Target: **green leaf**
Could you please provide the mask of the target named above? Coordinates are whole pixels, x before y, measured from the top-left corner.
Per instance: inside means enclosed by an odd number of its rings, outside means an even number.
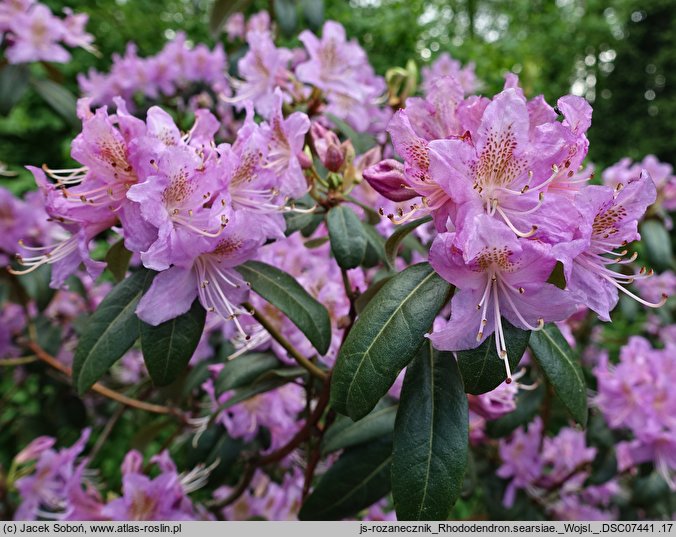
[[[299,520],[338,520],[355,515],[361,510],[370,506],[388,493],[390,489],[390,475],[392,443],[390,436],[346,450],[338,460],[322,477],[312,493],[306,500],[299,513]]]
[[[398,226],[392,235],[387,240],[385,244],[385,260],[389,267],[394,267],[397,254],[399,247],[403,240],[415,229],[421,225],[431,221],[433,217],[427,216],[402,225]]]
[[[27,64],[19,64],[17,65],[6,65],[0,69],[0,115],[7,115],[11,110],[19,101],[25,93],[28,87],[30,71]]]
[[[320,247],[328,242],[328,237],[324,236],[325,237],[320,237],[313,239],[308,240],[304,242],[304,246],[309,249],[317,248]]]
[[[363,264],[364,267],[372,267],[378,264],[380,261],[385,259],[385,252],[384,248],[385,240],[372,225],[362,223],[362,225],[367,244]]]
[[[299,211],[293,211],[285,212],[284,216],[286,223],[285,235],[288,236],[297,231],[302,230],[307,227],[312,225],[317,219],[319,222],[323,221],[323,214],[316,212],[306,212],[306,210],[314,207],[316,210],[316,202],[308,195],[306,195],[301,198],[293,202],[293,205],[299,209]]]
[[[115,278],[116,282],[120,282],[125,278],[131,257],[132,253],[124,247],[124,239],[121,239],[108,249],[105,259],[108,268]]]
[[[649,220],[642,223],[640,227],[641,241],[645,246],[648,259],[651,265],[658,270],[664,270],[670,268],[674,262],[672,253],[670,236],[663,224],[655,220]]]
[[[282,367],[269,370],[264,372],[253,381],[252,385],[254,386],[258,384],[273,380],[281,380],[292,381],[302,376],[307,376],[308,374],[307,370],[302,367],[299,366],[295,367]]]
[[[413,358],[425,338],[425,334],[430,328],[435,317],[450,295],[451,285],[436,274],[428,263],[421,263],[407,268],[387,282],[366,307],[350,331],[342,347],[332,376],[331,403],[335,410],[357,420],[369,413],[394,382],[399,373]]]
[[[295,31],[297,23],[297,17],[295,0],[274,0],[274,9],[275,17],[283,34],[290,37]]]
[[[326,114],[327,116],[346,137],[350,139],[355,150],[356,154],[362,154],[366,152],[377,144],[377,142],[375,138],[369,134],[357,132],[353,129],[344,121],[332,114]]]
[[[459,366],[464,382],[466,393],[477,395],[491,391],[506,380],[507,376],[503,359],[497,354],[495,342],[495,332],[476,348],[457,352]],[[507,353],[511,371],[515,371],[527,347],[530,335],[530,331],[525,331],[513,326],[503,318],[502,323],[505,339]]]
[[[374,410],[362,419],[355,422],[345,416],[338,415],[335,421],[327,431],[322,441],[322,453],[327,454],[342,449],[370,441],[391,434],[394,429],[395,418],[397,413],[397,405],[387,405],[379,403]]]
[[[327,216],[327,224],[329,236],[331,243],[331,249],[339,266],[345,269],[349,269],[357,267],[362,264],[366,256],[368,240],[365,234],[363,225],[355,213],[350,209],[343,205],[338,205],[330,210]]]
[[[56,356],[61,348],[62,340],[62,330],[60,326],[52,323],[49,319],[41,315],[39,315],[35,320],[35,328],[37,335],[37,341],[41,348],[51,355]]]
[[[355,300],[355,308],[358,315],[364,310],[366,306],[370,301],[380,290],[393,276],[386,276],[371,284],[370,287]]]
[[[67,121],[72,127],[78,127],[80,123],[76,113],[76,97],[66,88],[62,85],[47,79],[32,79],[31,82],[37,93],[44,99],[46,103]]]
[[[245,280],[249,282],[253,290],[285,314],[303,333],[322,356],[327,352],[331,341],[331,328],[329,314],[325,307],[316,300],[290,275],[274,267],[258,261],[251,261],[237,267]]]
[[[585,428],[587,421],[587,405],[586,386],[582,370],[575,352],[570,347],[556,325],[550,323],[541,330],[535,332],[531,335],[530,346],[534,358],[541,367],[556,393],[573,418]]]
[[[565,277],[564,268],[563,264],[559,261],[557,261],[554,268],[547,281],[547,282],[555,286],[560,289],[566,289],[566,282]]]
[[[244,386],[236,390],[234,394],[215,411],[212,415],[216,415],[225,410],[242,402],[252,398],[258,395],[278,388],[292,381],[292,378],[274,377],[253,384],[248,386]]]
[[[486,428],[488,435],[493,438],[498,438],[506,436],[519,427],[530,422],[537,414],[544,396],[545,390],[543,386],[539,385],[536,389],[528,390],[520,390],[516,400],[516,409],[513,411],[497,419],[488,421]]]
[[[22,275],[18,278],[20,284],[29,296],[35,301],[39,311],[44,311],[50,303],[57,290],[50,288],[51,272],[51,265],[44,265],[30,273]]]
[[[263,374],[268,371],[281,366],[281,362],[274,355],[266,353],[254,353],[241,356],[226,362],[218,376],[216,383],[216,388],[218,392],[222,393],[226,391],[238,388],[251,383]]]
[[[304,17],[311,29],[315,31],[320,29],[324,21],[324,0],[301,0],[301,4]]]
[[[156,272],[143,269],[136,272],[113,288],[90,318],[76,350],[73,363],[73,374],[74,384],[78,392],[82,394],[101,378],[112,365],[123,356],[139,336],[139,322],[134,312],[143,292],[150,284]]]
[[[425,344],[407,369],[395,425],[392,470],[392,489],[398,520],[446,520],[462,489],[468,454],[469,430],[468,403],[459,369],[452,353],[436,353],[430,344]]]
[[[216,36],[221,32],[222,28],[228,17],[237,12],[244,12],[252,0],[215,0],[210,13],[209,20],[209,30],[212,35]]]
[[[302,229],[311,224],[314,218],[319,215],[314,213],[286,212],[284,216],[286,223],[285,235],[288,236]]]
[[[207,313],[196,298],[188,312],[155,327],[140,320],[140,333],[141,347],[145,364],[152,380],[156,386],[165,386],[171,384],[186,368],[198,344],[203,331]]]

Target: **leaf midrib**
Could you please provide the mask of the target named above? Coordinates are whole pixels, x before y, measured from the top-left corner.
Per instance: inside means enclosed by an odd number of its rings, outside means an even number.
[[[100,343],[106,338],[108,333],[112,327],[121,324],[119,320],[122,315],[126,313],[131,306],[135,306],[138,299],[142,291],[142,289],[135,293],[133,297],[120,311],[118,315],[116,315],[112,322],[110,322],[99,336],[94,344],[89,350],[83,360],[83,363],[78,376],[78,386],[82,392],[84,391],[82,379],[86,371],[91,373],[90,358],[95,350],[99,347]]]
[[[583,386],[585,385],[583,377],[581,376],[581,372],[576,368],[574,363],[548,332],[547,330],[542,330],[543,336],[547,338],[551,343],[553,347],[557,350],[573,370],[577,378]]]
[[[346,401],[349,402],[351,399],[351,395],[362,367],[367,360],[371,363],[370,353],[371,349],[381,336],[384,330],[390,325],[391,321],[396,315],[410,299],[413,294],[431,278],[436,274],[433,270],[415,287],[411,290],[392,313],[373,339],[369,345],[362,353],[362,358],[348,386]],[[396,280],[391,280],[387,285]]]
[[[322,335],[322,331],[319,325],[315,323],[315,317],[307,312],[305,308],[313,307],[316,305],[311,302],[305,304],[299,301],[294,295],[290,293],[273,279],[269,277],[264,273],[257,270],[248,264],[242,267],[246,270],[249,270],[254,273],[259,277],[269,282],[284,293],[299,307],[307,314],[306,316],[309,320],[310,324],[314,327],[322,343],[322,348],[326,342]],[[318,313],[320,313],[319,317],[324,317],[323,312],[316,308]],[[308,292],[299,285],[295,282],[303,292]],[[257,290],[256,293],[261,294]]]
[[[434,425],[436,401],[435,396],[435,383],[434,352],[430,343],[429,361],[430,371],[430,391],[432,407],[431,409],[429,435],[427,461],[427,465],[423,489],[423,495],[420,502],[417,519],[420,520],[424,507],[430,479],[433,446],[434,430]]]
[[[392,455],[390,455],[361,481],[354,487],[349,490],[348,493],[341,497],[326,509],[317,514],[329,512],[344,503],[359,490],[364,488],[386,465],[391,463]]]

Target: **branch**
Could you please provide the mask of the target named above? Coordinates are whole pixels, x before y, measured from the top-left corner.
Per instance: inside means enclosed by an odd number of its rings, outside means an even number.
[[[330,392],[330,375],[327,375],[327,380],[320,395],[316,406],[313,412],[304,425],[285,446],[276,451],[264,456],[253,456],[248,462],[244,474],[234,490],[225,498],[211,502],[208,506],[212,512],[218,509],[234,503],[246,490],[254,476],[256,468],[280,461],[288,455],[302,443],[310,437],[315,427],[322,416],[328,404]]]
[[[306,358],[278,331],[261,312],[256,309],[252,304],[246,302],[242,305],[251,311],[253,316],[278,343],[304,368],[313,376],[325,382],[328,377],[327,373],[318,367]]]
[[[325,409],[328,404],[330,393],[330,383],[328,378],[324,386],[314,411],[305,424],[287,444],[278,450],[258,459],[257,464],[261,466],[280,461],[288,455],[302,443],[309,438],[315,426],[323,414]]]
[[[99,383],[95,383],[92,387],[92,390],[105,397],[130,407],[157,414],[169,415],[173,415],[185,422],[185,417],[178,409],[144,402],[126,396],[106,387]],[[72,379],[72,370],[60,362],[44,350],[36,343],[32,341],[27,341],[23,344],[28,348],[36,355],[38,359]]]

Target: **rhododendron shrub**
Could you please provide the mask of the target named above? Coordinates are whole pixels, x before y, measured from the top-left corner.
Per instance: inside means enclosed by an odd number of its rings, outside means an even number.
[[[70,143],[71,167],[55,169],[48,163],[26,163],[38,188],[21,199],[0,188],[0,262],[2,266],[0,357],[2,397],[0,409],[0,515],[25,520],[293,520],[442,520],[453,518],[599,519],[671,517],[676,468],[675,334],[671,297],[676,287],[670,238],[675,180],[671,166],[650,155],[637,164],[626,159],[599,173],[587,158],[593,108],[584,98],[565,94],[553,102],[526,93],[512,72],[495,94],[485,90],[472,65],[464,66],[445,53],[423,70],[419,89],[413,64],[377,75],[360,44],[335,20],[298,35],[298,49],[280,47],[269,14],[233,14],[224,25],[228,41],[209,48],[178,35],[155,56],[140,57],[132,42],[109,70],[79,75],[78,133]],[[0,30],[8,32],[7,59],[67,61],[56,37],[28,52],[16,19],[3,23],[10,8],[36,23],[64,26],[60,39],[70,46],[90,46],[83,19],[52,20],[37,2],[2,3]],[[21,416],[56,416],[36,435]],[[228,56],[232,42],[247,47],[234,63]],[[51,407],[20,406],[35,394]]]

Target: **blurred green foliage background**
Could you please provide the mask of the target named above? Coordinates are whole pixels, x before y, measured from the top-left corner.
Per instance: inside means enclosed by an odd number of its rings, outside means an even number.
[[[517,72],[529,97],[542,92],[550,103],[569,91],[586,97],[594,106],[594,122],[589,134],[591,141],[590,159],[604,167],[627,155],[638,160],[650,152],[673,165],[676,124],[676,1],[667,0],[514,0],[505,3],[498,0],[220,0],[229,9],[240,9],[249,14],[264,8],[272,11],[282,31],[282,43],[292,46],[300,29],[316,25],[317,13],[344,23],[350,36],[360,39],[378,73],[414,58],[420,66],[431,61],[444,50],[463,62],[475,62],[478,76],[485,82],[483,93],[492,94],[501,88],[505,71]],[[58,77],[72,92],[77,93],[76,74],[92,67],[107,71],[113,53],[123,53],[127,41],[137,42],[140,55],[154,54],[181,29],[194,41],[212,44],[226,37],[209,34],[209,18],[214,0],[70,0],[66,2],[45,0],[56,13],[67,5],[90,15],[89,31],[95,35],[101,58],[77,49],[70,64],[56,66]],[[16,171],[26,164],[40,165],[45,161],[56,167],[68,164],[69,143],[77,130],[48,107],[34,91],[29,91],[7,117],[0,117],[0,160]],[[30,187],[31,178],[22,172],[19,180],[3,181],[17,191]],[[233,61],[242,53],[227,47]],[[44,70],[44,66],[33,65],[32,70]]]

